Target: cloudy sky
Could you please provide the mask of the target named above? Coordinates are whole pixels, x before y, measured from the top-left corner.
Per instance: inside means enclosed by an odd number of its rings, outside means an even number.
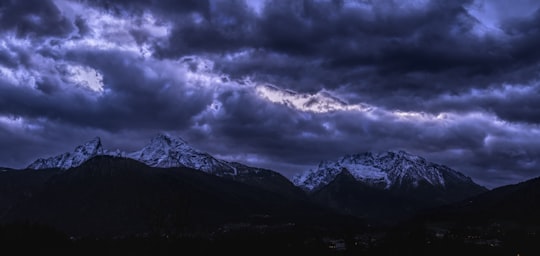
[[[517,182],[540,175],[540,2],[533,0],[414,0],[315,0],[311,1],[251,0],[242,1],[108,0],[83,1],[71,0],[5,0],[0,2],[0,166],[23,168],[36,158],[63,153],[96,136],[100,136],[108,149],[136,150],[160,132],[181,136],[195,147],[226,159],[274,169],[289,177],[316,165],[321,160],[334,160],[345,154],[369,151],[403,150],[449,166],[470,176],[480,184],[490,187]]]

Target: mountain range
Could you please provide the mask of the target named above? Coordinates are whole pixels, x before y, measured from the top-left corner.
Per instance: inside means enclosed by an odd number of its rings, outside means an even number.
[[[330,214],[330,212],[297,196],[291,196],[273,192],[266,189],[224,178],[196,170],[183,167],[160,168],[152,167],[131,159],[108,156],[95,156],[79,166],[67,170],[55,169],[45,169],[38,172],[14,171],[0,176],[3,183],[12,184],[12,189],[0,194],[5,206],[0,219],[4,222],[26,222],[46,224],[73,235],[98,236],[127,236],[131,234],[177,234],[189,231],[215,229],[229,223],[255,222],[259,219],[267,221],[298,222],[302,219],[314,218],[318,214]],[[26,183],[29,176],[35,178]]]
[[[341,158],[337,161],[324,161],[320,163],[318,167],[298,175],[293,178],[293,182],[298,186],[308,191],[314,191],[331,182],[341,171],[346,169],[355,179],[373,187],[384,189],[406,189],[417,188],[423,184],[440,187],[445,187],[453,182],[461,182],[473,185],[472,179],[448,167],[430,162],[421,157],[409,154],[403,151],[389,151],[391,152],[376,153],[368,152],[361,154],[349,155]]]
[[[458,202],[433,209],[423,217],[429,221],[440,222],[454,222],[460,225],[492,225],[505,226],[515,228],[519,226],[531,229],[536,229],[540,228],[540,220],[538,217],[540,214],[540,177],[516,184],[499,187],[488,192],[477,195]]]
[[[97,137],[81,145],[76,147],[74,151],[43,159],[43,158],[38,159],[28,166],[29,169],[39,169],[54,168],[67,169],[79,166],[85,161],[93,157],[101,155],[105,155],[131,158],[152,167],[164,168],[177,167],[187,167],[221,176],[232,175],[236,175],[236,168],[226,161],[219,160],[208,154],[197,150],[188,145],[188,143],[181,138],[174,138],[164,134],[160,134],[151,140],[148,144],[138,151],[128,153],[118,150],[112,151],[103,148],[100,138]]]
[[[37,159],[24,170],[5,170],[0,173],[0,203],[0,222],[27,221],[47,224],[75,234],[117,234],[142,233],[157,228],[179,233],[179,228],[198,223],[203,226],[220,225],[236,221],[253,220],[255,215],[287,223],[310,219],[315,223],[325,223],[343,219],[335,216],[350,216],[359,220],[393,222],[412,216],[425,209],[455,203],[486,192],[485,188],[477,184],[470,178],[446,166],[430,162],[424,158],[401,151],[374,153],[370,152],[345,156],[335,161],[323,161],[317,167],[295,176],[291,181],[278,172],[223,160],[194,148],[181,138],[160,134],[139,150],[132,152],[105,149],[98,137],[76,147],[74,151],[43,159]]]
[[[331,183],[342,170],[347,170],[356,180],[374,188],[393,191],[398,190],[419,190],[423,187],[427,186],[450,190],[458,184],[469,186],[473,189],[479,189],[480,186],[473,182],[471,178],[446,166],[430,162],[419,156],[412,155],[403,151],[391,151],[380,153],[369,152],[345,156],[334,162],[330,161],[322,161],[318,167],[297,175],[291,181],[297,186],[308,192],[313,192]],[[79,166],[85,161],[95,156],[104,155],[130,158],[152,167],[164,168],[177,167],[186,167],[202,171],[219,176],[240,176],[250,172],[256,173],[263,172],[263,169],[251,167],[238,163],[218,159],[207,153],[196,150],[180,137],[174,138],[164,134],[159,134],[140,150],[128,153],[118,150],[113,151],[103,148],[100,138],[97,137],[81,145],[76,147],[74,151],[43,159],[38,159],[28,166],[29,169],[41,169],[54,168],[67,169]]]
[[[335,161],[323,161],[315,168],[293,177],[293,183],[303,189],[317,201],[324,205],[328,205],[339,211],[349,214],[371,218],[393,219],[410,216],[422,209],[455,202],[486,191],[487,189],[473,182],[471,178],[446,166],[430,162],[419,156],[412,155],[403,151],[389,151],[391,152],[375,153],[370,152],[345,156]]]
[[[67,152],[53,157],[37,159],[26,168],[31,169],[45,169],[56,168],[65,170],[79,166],[86,161],[97,156],[109,156],[132,159],[152,167],[161,168],[169,168],[178,167],[189,168],[201,171],[221,177],[232,179],[248,184],[257,185],[273,191],[277,193],[283,193],[290,196],[297,196],[302,195],[301,191],[297,188],[285,177],[279,173],[261,168],[252,167],[236,162],[230,162],[216,158],[209,154],[195,149],[180,137],[174,137],[164,134],[160,134],[151,139],[149,143],[139,150],[127,153],[119,150],[109,150],[103,148],[100,138],[97,137],[75,148],[74,152]]]

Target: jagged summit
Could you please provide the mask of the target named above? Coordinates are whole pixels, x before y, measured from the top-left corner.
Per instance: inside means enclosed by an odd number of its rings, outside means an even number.
[[[179,137],[174,137],[168,134],[162,133],[159,134],[153,138],[151,140],[150,144],[167,145],[185,145],[186,148],[189,147],[187,142],[182,138],[178,136]]]
[[[165,134],[158,134],[157,136],[151,139],[149,143],[140,150],[127,154],[126,156],[133,159],[142,161],[143,162],[150,166],[168,168],[166,167],[186,166],[179,162],[180,154],[192,154],[197,151],[192,148],[180,137],[174,138]]]
[[[79,166],[86,162],[94,168],[98,165],[97,169],[102,168],[104,163],[115,162],[113,161],[103,161],[108,157],[103,157],[96,159],[96,156],[108,156],[132,159],[148,166],[161,168],[184,167],[194,169],[228,179],[230,179],[266,190],[276,192],[280,194],[296,197],[303,196],[303,192],[282,175],[273,171],[257,168],[234,162],[230,162],[216,158],[209,154],[198,150],[189,145],[184,139],[166,134],[159,134],[154,137],[142,148],[136,151],[127,153],[119,150],[110,151],[112,150],[103,149],[99,138],[94,139],[78,147],[72,152],[45,159],[40,159],[31,164],[28,168],[35,169],[59,168],[64,170]]]
[[[234,175],[237,169],[229,163],[225,161],[217,159],[207,153],[199,151],[191,147],[185,140],[180,137],[175,137],[165,134],[159,134],[151,139],[149,143],[141,149],[134,152],[128,153],[118,150],[114,151],[103,149],[100,138],[97,137],[75,148],[74,152],[69,152],[56,156],[44,159],[38,159],[27,167],[31,169],[39,169],[54,168],[67,169],[78,166],[89,159],[99,155],[107,155],[119,157],[127,157],[144,163],[150,166],[163,168],[176,167],[187,167],[218,175],[218,176],[229,175]]]
[[[151,140],[149,144],[148,144],[140,150],[126,155],[128,157],[142,162],[150,166],[165,168],[182,166],[204,171],[210,173],[224,173],[232,174],[236,171],[229,163],[215,158],[207,153],[199,151],[191,147],[186,141],[179,137],[174,137],[164,134],[159,134]]]
[[[90,154],[94,154],[94,155],[103,153],[103,150],[101,141],[100,137],[96,137],[91,140],[77,147],[74,152],[83,155]]]
[[[96,137],[91,140],[83,144],[76,147],[73,152],[67,152],[63,154],[45,159],[41,158],[35,161],[27,167],[30,169],[39,169],[56,168],[67,169],[78,166],[87,160],[93,157],[98,155],[102,155],[106,154],[106,153],[102,146],[100,137]]]
[[[349,155],[342,157],[336,161],[323,161],[315,168],[298,175],[293,178],[293,183],[308,191],[313,191],[331,182],[344,169],[351,173],[356,179],[374,187],[389,189],[393,189],[403,187],[408,187],[413,188],[418,186],[422,183],[438,187],[445,187],[448,179],[456,180],[467,183],[472,183],[472,180],[464,175],[445,166],[433,163],[428,161],[422,157],[410,154],[404,151],[389,151],[387,152],[377,153],[369,152]]]

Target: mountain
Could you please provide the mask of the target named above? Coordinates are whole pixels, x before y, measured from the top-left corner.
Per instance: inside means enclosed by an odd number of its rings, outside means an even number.
[[[324,161],[320,163],[316,169],[312,169],[308,171],[298,175],[293,178],[293,183],[307,191],[314,191],[328,184],[344,169],[348,170],[355,179],[375,188],[391,190],[413,190],[418,188],[423,185],[444,188],[451,187],[456,183],[460,183],[469,185],[473,188],[483,189],[472,181],[472,179],[446,166],[430,162],[419,156],[412,155],[403,151],[389,151],[391,152],[377,153],[368,152],[361,154],[347,155],[334,162],[330,161]]]
[[[38,172],[31,170],[16,170],[6,169],[0,172],[0,218],[2,218],[7,211],[15,207],[16,203],[20,201],[33,196],[35,192],[39,190],[51,177],[55,175],[58,170],[56,169],[49,169]]]
[[[540,255],[540,183],[540,177],[520,183],[497,188],[455,203],[426,210],[388,230],[388,234],[385,241],[381,241],[378,252],[372,255],[385,255],[414,254],[419,251],[423,255]]]
[[[99,136],[75,148],[74,152],[67,152],[63,154],[44,159],[40,158],[28,166],[29,169],[41,169],[54,168],[67,169],[78,166],[93,157],[103,155],[126,157],[139,161],[153,167],[165,168],[176,167],[186,167],[220,175],[234,174],[236,170],[226,162],[215,158],[208,154],[194,149],[187,144],[182,138],[174,138],[163,134],[159,134],[140,150],[130,153],[126,153],[119,150],[113,151],[103,149]]]
[[[521,183],[500,187],[460,202],[433,210],[428,219],[459,222],[463,224],[473,223],[477,225],[484,224],[504,223],[507,225],[515,227],[517,225],[523,227],[535,228],[540,231],[540,201],[540,177],[538,177]]]
[[[67,152],[63,154],[44,159],[42,158],[38,159],[31,164],[26,168],[30,169],[45,169],[54,168],[67,169],[81,165],[82,163],[95,156],[107,154],[107,151],[103,150],[100,138],[95,136],[95,138],[83,144],[84,145],[77,146],[73,152]]]
[[[23,222],[36,223],[51,226],[69,234],[80,235],[113,236],[150,233],[159,234],[176,234],[187,231],[212,229],[231,223],[254,223],[261,219],[268,225],[275,222],[281,225],[291,222],[299,222],[305,219],[315,218],[320,222],[319,214],[325,214],[330,212],[306,201],[289,197],[258,187],[223,178],[193,169],[181,167],[167,168],[154,168],[132,159],[107,156],[97,156],[76,167],[65,170],[51,169],[38,172],[28,170],[19,172],[19,177],[34,177],[35,183],[27,195],[10,202],[10,207],[0,214],[2,222]],[[50,173],[54,174],[47,177],[37,176]]]
[[[150,166],[163,168],[176,167],[186,167],[195,169],[214,174],[218,176],[232,175],[236,175],[236,169],[227,162],[222,160],[217,159],[207,153],[198,151],[190,146],[181,138],[175,138],[162,134],[161,134],[151,140],[150,143],[141,149],[135,152],[126,154],[126,156],[133,159],[144,163]]]
[[[300,197],[304,194],[297,188],[286,178],[282,175],[274,171],[249,166],[235,162],[230,162],[216,158],[206,152],[202,152],[193,148],[185,141],[181,138],[176,138],[162,134],[154,138],[142,149],[132,153],[124,154],[129,158],[133,159],[146,164],[152,167],[166,168],[175,167],[184,167],[198,170],[221,177],[231,179],[240,182],[291,196]]]
[[[119,150],[113,151],[103,149],[99,136],[75,148],[74,152],[67,152],[63,154],[45,159],[41,158],[35,161],[26,168],[31,169],[41,169],[54,168],[67,169],[79,166],[86,161],[96,156],[106,155],[120,157],[125,157],[133,159],[152,167],[164,168],[177,167],[185,167],[199,170],[219,176],[227,176],[236,175],[236,169],[232,164],[226,161],[215,158],[207,153],[196,150],[180,137],[175,138],[164,134],[159,134],[141,149],[130,153],[123,152]]]
[[[227,176],[222,177],[227,178],[246,184],[260,188],[292,198],[306,200],[307,196],[300,188],[296,186],[288,179],[278,172],[266,169],[247,166],[243,164],[235,162],[231,162],[229,163],[236,171],[235,175]]]
[[[285,177],[279,173],[269,170],[249,166],[234,162],[228,162],[214,157],[206,152],[202,152],[190,146],[186,141],[179,137],[174,137],[163,134],[160,134],[150,140],[150,142],[141,149],[134,152],[128,153],[119,150],[113,151],[102,148],[101,138],[97,137],[75,148],[74,152],[69,152],[56,156],[44,159],[38,159],[28,166],[28,169],[43,169],[58,168],[64,170],[80,166],[86,161],[97,156],[109,156],[129,158],[140,162],[152,167],[162,168],[183,167],[198,170],[221,177],[269,190],[274,192],[299,198],[305,197],[304,193]]]
[[[421,204],[417,201],[411,199],[407,199],[393,194],[389,191],[378,189],[357,180],[348,170],[344,169],[330,183],[311,194],[311,198],[317,202],[344,214],[360,216],[369,219],[386,220],[390,219],[393,220],[398,217],[410,216],[416,212]]]
[[[373,217],[378,219],[397,216],[405,217],[410,216],[419,210],[458,201],[488,190],[474,183],[472,179],[448,167],[430,162],[421,157],[398,151],[400,152],[370,153],[357,154],[345,156],[334,162],[321,162],[317,168],[308,171],[293,178],[293,183],[308,192],[315,201],[346,213],[361,216]]]

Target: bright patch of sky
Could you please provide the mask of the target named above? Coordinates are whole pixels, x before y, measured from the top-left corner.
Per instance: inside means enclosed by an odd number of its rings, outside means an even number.
[[[130,52],[141,55],[143,57],[148,57],[152,55],[151,43],[168,37],[170,33],[171,25],[165,22],[160,21],[149,12],[145,12],[140,16],[136,16],[125,14],[118,15],[92,8],[82,3],[78,2],[62,0],[58,0],[54,2],[61,7],[67,17],[71,17],[72,21],[76,17],[80,17],[84,19],[91,30],[89,34],[82,35],[81,40],[71,40],[63,42],[61,46],[73,49],[87,48],[97,50],[114,50]],[[135,31],[140,31],[153,41],[149,41],[137,42],[132,33]]]
[[[517,0],[513,1],[501,0],[477,0],[465,7],[469,13],[479,21],[479,24],[475,25],[473,32],[480,36],[484,36],[490,34],[502,34],[504,23],[510,21],[518,19],[524,19],[529,17],[535,13],[540,7],[540,1],[532,0]]]
[[[22,117],[16,116],[12,116],[0,115],[0,127],[6,128],[10,130],[17,131],[33,131],[38,130],[43,128],[42,126],[37,123],[33,122],[28,122]]]
[[[261,14],[265,4],[266,0],[247,0],[246,3],[253,11],[255,13],[258,15],[260,15]]]
[[[294,109],[301,111],[319,113],[324,113],[338,111],[359,111],[361,112],[370,111],[371,107],[362,105],[354,105],[348,104],[333,96],[330,93],[323,91],[312,94],[299,93],[292,91],[283,89],[270,85],[259,85],[255,87],[255,89],[258,95],[262,98],[274,103],[282,104]]]
[[[20,65],[16,67],[8,67],[0,65],[0,79],[13,85],[37,88],[39,83],[46,81],[51,82],[60,87],[64,83],[69,86],[91,91],[99,94],[104,92],[106,86],[103,82],[103,76],[98,70],[84,64],[69,62],[41,54],[40,50],[53,51],[57,54],[71,50],[110,51],[121,51],[145,58],[151,57],[153,53],[152,44],[169,36],[170,32],[170,24],[160,21],[150,13],[146,12],[139,16],[129,15],[117,15],[93,8],[77,1],[55,0],[55,4],[62,10],[62,14],[73,22],[79,17],[84,19],[89,30],[85,33],[75,30],[69,38],[57,38],[53,45],[51,39],[37,40],[30,40],[16,37],[12,32],[6,31],[0,39],[0,50],[9,54],[11,58],[17,58],[18,49],[35,50],[34,54],[28,56],[27,65]],[[134,31],[146,36],[147,40],[136,40],[133,35]]]
[[[104,90],[103,77],[101,73],[90,67],[85,66],[73,65],[68,65],[65,70],[66,72],[65,78],[69,83],[86,88],[98,93],[102,93]]]
[[[411,121],[415,122],[420,121],[426,122],[441,121],[447,118],[447,113],[442,113],[435,115],[423,112],[406,111],[396,110],[387,110],[366,104],[350,104],[326,91],[318,92],[314,94],[300,93],[289,90],[283,89],[273,85],[258,85],[254,87],[258,96],[272,103],[284,105],[288,107],[299,111],[317,113],[325,113],[343,111],[355,112],[365,114],[374,119],[378,119],[383,116],[389,118],[396,118],[400,120]]]

